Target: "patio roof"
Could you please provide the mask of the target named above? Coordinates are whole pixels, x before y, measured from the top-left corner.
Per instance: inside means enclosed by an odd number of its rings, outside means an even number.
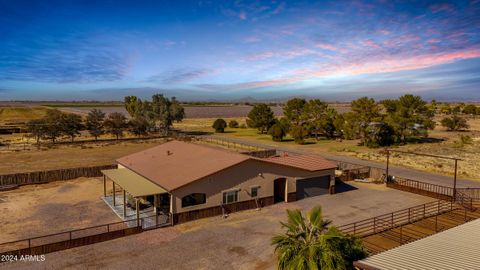
[[[102,173],[124,189],[130,194],[134,197],[139,197],[157,194],[167,193],[167,191],[145,178],[126,168],[122,168],[118,169],[102,170]]]

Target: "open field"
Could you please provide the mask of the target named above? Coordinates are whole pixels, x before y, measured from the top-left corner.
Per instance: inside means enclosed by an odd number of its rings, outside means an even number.
[[[237,105],[239,106],[185,106],[185,118],[202,118],[225,117],[245,117],[251,109],[253,107],[249,106]],[[71,112],[75,113],[86,114],[93,109],[96,108],[101,110],[108,114],[114,112],[119,112],[128,115],[124,107],[56,107],[59,109],[66,112]],[[272,109],[277,116],[282,115],[282,107],[272,107]]]
[[[79,178],[74,180],[47,183],[47,184],[23,186],[15,190],[0,192],[0,242],[5,242],[71,230],[120,221],[120,220],[100,198],[103,193],[103,180],[94,178]]]
[[[8,152],[0,154],[0,174],[7,174],[19,172],[46,170],[76,167],[82,167],[99,165],[114,164],[116,159],[125,155],[146,149],[162,143],[162,139],[157,140],[141,141],[131,141],[103,143],[95,143],[57,146],[54,148],[46,150],[36,150],[16,152]]]
[[[396,149],[446,156],[452,156],[461,158],[464,160],[459,162],[459,176],[463,178],[476,179],[480,179],[480,139],[480,118],[473,118],[468,120],[471,127],[468,132],[448,132],[438,124],[435,130],[431,131],[429,137],[436,139],[432,142],[428,143],[418,143],[392,147]],[[320,154],[327,152],[337,155],[345,155],[373,161],[385,162],[385,156],[382,152],[382,149],[372,149],[359,145],[360,140],[345,140],[341,141],[324,139],[316,140],[313,138],[307,139],[305,145],[298,145],[294,143],[292,138],[287,136],[283,142],[275,142],[271,140],[271,136],[266,134],[259,134],[256,129],[246,128],[227,128],[224,133],[216,133],[215,135],[229,138],[237,138],[253,142],[259,142],[274,147],[286,147],[295,150],[300,150]],[[453,162],[446,160],[435,159],[426,157],[420,157],[394,154],[391,160],[392,164],[432,172],[448,175],[453,175]],[[215,118],[206,118],[204,119],[187,119],[181,123],[175,124],[175,127],[187,130],[196,130],[213,132],[212,124]],[[460,135],[467,135],[472,138],[472,142],[467,144],[461,144]],[[237,120],[240,124],[245,123],[245,118],[224,118],[228,122],[233,119]],[[437,122],[441,119],[437,117]]]
[[[140,269],[158,269],[159,265],[163,269],[275,269],[274,249],[270,244],[272,236],[282,232],[279,222],[286,219],[285,209],[296,208],[307,210],[316,205],[321,205],[325,216],[340,225],[424,203],[434,199],[387,188],[381,185],[352,183],[352,186],[345,186],[343,190],[351,190],[333,195],[318,196],[291,203],[281,203],[263,208],[259,211],[251,210],[231,214],[228,218],[214,217],[195,221],[172,227],[154,230],[123,238],[46,255],[46,262],[23,262],[8,264],[0,264],[0,268],[17,269],[131,269],[133,264]],[[75,188],[67,192],[72,197],[77,197]]]
[[[23,123],[30,121],[28,120],[37,119],[42,117],[46,114],[47,109],[43,107],[17,107],[3,106],[5,107],[0,106],[0,125],[8,124],[12,124]]]

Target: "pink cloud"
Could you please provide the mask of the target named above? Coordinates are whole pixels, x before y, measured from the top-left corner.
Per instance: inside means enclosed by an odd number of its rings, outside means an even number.
[[[338,48],[330,44],[326,43],[317,43],[316,42],[315,47],[325,50],[336,51],[338,50]]]
[[[429,8],[433,13],[444,12],[455,12],[455,7],[448,3],[441,3],[439,4],[435,4],[430,6]]]

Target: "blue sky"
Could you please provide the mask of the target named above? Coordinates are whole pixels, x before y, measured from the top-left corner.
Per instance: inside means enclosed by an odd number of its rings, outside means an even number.
[[[348,100],[365,95],[381,98],[396,96],[409,92],[429,98],[446,99],[480,100],[480,0],[442,2],[432,1],[143,1],[38,1],[0,0],[0,99],[69,100],[117,100],[126,95],[148,96],[155,92],[160,92],[186,100],[235,99],[249,96],[259,99],[272,99],[299,96],[319,97],[331,100]]]

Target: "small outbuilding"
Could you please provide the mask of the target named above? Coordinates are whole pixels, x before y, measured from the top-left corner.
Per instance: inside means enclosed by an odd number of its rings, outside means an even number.
[[[125,193],[135,198],[137,210],[139,201],[147,201],[151,203],[156,211],[167,212],[170,217],[170,223],[175,224],[206,217],[225,214],[246,209],[258,208],[280,202],[289,202],[309,197],[332,193],[334,192],[336,164],[316,155],[282,155],[265,158],[259,158],[218,148],[192,143],[177,141],[170,141],[158,146],[117,159],[119,169],[104,171],[104,175],[118,185],[124,190],[124,205],[128,204]]]

